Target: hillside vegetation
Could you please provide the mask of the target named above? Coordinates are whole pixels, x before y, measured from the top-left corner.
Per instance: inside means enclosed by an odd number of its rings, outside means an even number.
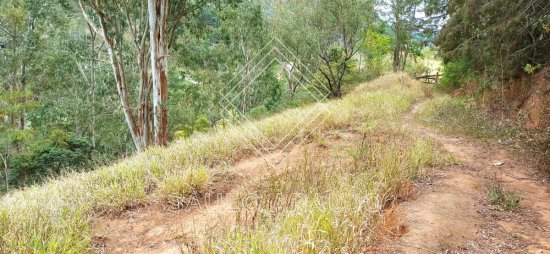
[[[243,126],[216,129],[206,134],[198,134],[186,139],[172,143],[168,148],[153,148],[113,165],[89,172],[68,175],[41,185],[10,193],[1,199],[0,214],[0,232],[3,237],[0,246],[2,252],[17,252],[78,253],[90,251],[91,232],[90,225],[94,217],[104,213],[118,212],[137,206],[160,201],[171,201],[199,194],[209,185],[214,174],[242,157],[253,153],[253,149],[249,144],[259,146],[262,141],[244,130]],[[295,109],[253,123],[264,136],[274,140],[281,138],[311,111],[319,110],[326,120],[312,125],[319,130],[306,129],[299,138],[307,138],[308,132],[318,132],[361,126],[370,131],[387,129],[399,132],[398,128],[391,128],[393,120],[408,109],[414,101],[424,96],[420,86],[406,75],[399,73],[382,77],[370,83],[361,85],[342,99]],[[338,169],[344,172],[332,187],[335,193],[346,190],[352,196],[337,202],[368,211],[376,211],[383,207],[384,200],[397,193],[398,183],[405,182],[417,175],[417,170],[423,165],[431,162],[431,154],[425,149],[431,149],[425,141],[412,141],[415,145],[403,151],[378,144],[371,144],[374,150],[362,155],[370,160],[357,162],[356,168]],[[359,235],[362,230],[358,229],[366,218],[357,213],[354,226],[349,228]],[[343,247],[344,231],[335,228],[334,232],[340,235],[338,242],[328,244],[336,249]],[[314,199],[304,199],[300,209],[309,210],[314,203],[321,205]],[[261,241],[261,237],[267,237],[268,232],[260,230],[246,236]],[[361,197],[367,194],[373,199],[362,204]],[[330,196],[322,197],[323,203],[337,197]],[[284,223],[291,223],[292,218],[281,217]],[[284,250],[297,250],[297,246],[290,246]],[[382,170],[373,172],[369,169],[378,167]],[[351,187],[360,188],[361,192],[352,191]],[[367,185],[357,185],[358,181]],[[320,213],[325,208],[319,207]],[[308,218],[313,222],[316,218]],[[370,135],[368,130],[364,135]]]
[[[550,251],[550,208],[548,186],[550,160],[550,0],[294,0],[274,1],[252,0],[0,0],[0,253],[391,253],[505,253]]]

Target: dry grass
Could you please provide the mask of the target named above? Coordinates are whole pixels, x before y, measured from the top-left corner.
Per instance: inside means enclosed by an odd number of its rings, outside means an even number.
[[[253,151],[250,145],[259,146],[265,141],[247,132],[244,125],[196,135],[174,143],[169,148],[153,148],[108,167],[99,168],[91,172],[75,174],[52,180],[44,184],[9,193],[0,199],[0,253],[82,253],[91,251],[91,221],[97,214],[119,212],[131,207],[164,200],[171,202],[199,193],[209,184],[215,167],[232,163]],[[405,162],[396,151],[380,151],[384,155],[381,163],[390,164],[375,172],[367,169],[362,177],[352,178],[341,176],[341,180],[334,182],[332,189],[342,192],[322,198],[329,203],[320,203],[314,198],[302,200],[297,206],[302,211],[315,211],[302,214],[290,214],[279,221],[288,230],[326,237],[317,229],[330,230],[333,223],[348,224],[344,214],[333,212],[335,207],[349,203],[368,212],[372,208],[376,211],[381,204],[378,196],[361,196],[356,194],[375,188],[384,197],[395,193],[396,179],[402,177],[403,164],[415,163],[421,165],[425,162],[423,141],[417,141],[414,149],[407,153],[410,158]],[[417,83],[402,74],[392,74],[360,86],[345,98],[323,104],[328,110],[321,113],[326,120],[313,123],[300,138],[317,128],[325,131],[338,129],[363,123],[372,123],[371,128],[383,119],[395,119],[423,94]],[[312,105],[307,107],[290,110],[254,123],[255,127],[268,139],[278,140],[287,135],[286,131],[299,124],[309,112],[320,110],[319,105]],[[316,226],[307,231],[300,231],[302,220]],[[358,224],[365,219],[360,213],[348,218]],[[344,237],[338,231],[328,231],[330,237]],[[261,234],[246,234],[247,237],[265,237]],[[300,245],[307,250],[311,244]],[[360,234],[357,229],[349,233]],[[343,239],[335,242],[342,243]]]
[[[473,102],[463,98],[459,98],[444,95],[432,99],[422,105],[416,116],[422,123],[444,129],[454,133],[462,133],[479,138],[510,138],[517,134],[518,130],[508,123],[499,123],[490,115],[476,108]]]
[[[506,144],[520,152],[524,158],[532,160],[541,175],[547,178],[550,177],[550,142],[550,132],[544,131],[526,130],[517,126],[513,122],[506,120],[496,119],[493,115],[477,107],[474,100],[462,97],[453,97],[446,95],[435,97],[424,103],[417,113],[416,118],[423,124],[436,127],[451,133],[465,134],[473,137],[491,141],[497,141],[502,144]]]
[[[393,203],[408,196],[411,182],[425,174],[425,170],[437,162],[431,143],[425,140],[415,139],[400,128],[369,129],[362,140],[348,148],[340,151],[348,151],[343,155],[332,156],[324,160],[305,154],[302,163],[298,167],[289,169],[286,173],[271,178],[240,198],[239,216],[237,225],[230,228],[223,228],[211,236],[203,250],[208,253],[358,253],[365,249],[382,227],[388,227],[390,215],[384,210],[393,207]],[[393,221],[398,230],[392,228],[393,234],[403,233],[397,221]]]

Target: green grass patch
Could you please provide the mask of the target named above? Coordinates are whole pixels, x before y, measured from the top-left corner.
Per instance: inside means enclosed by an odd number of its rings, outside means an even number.
[[[521,200],[521,197],[515,193],[504,190],[501,185],[494,185],[489,188],[487,195],[490,202],[494,205],[498,206],[506,211],[515,211],[518,207]]]

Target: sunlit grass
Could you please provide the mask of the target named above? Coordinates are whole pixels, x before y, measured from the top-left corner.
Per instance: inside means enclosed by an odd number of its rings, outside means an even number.
[[[399,198],[407,196],[411,182],[426,174],[425,170],[437,162],[431,143],[427,140],[415,139],[403,131],[397,130],[390,130],[381,137],[367,137],[351,148],[348,155],[338,159],[328,158],[324,161],[310,159],[308,154],[304,155],[303,161],[298,167],[289,169],[286,173],[273,177],[261,184],[253,191],[242,195],[239,209],[238,224],[229,228],[223,228],[215,234],[210,234],[210,238],[203,248],[208,253],[361,253],[374,238],[376,230],[383,222],[381,218],[383,211]],[[384,129],[378,129],[373,133],[382,133]]]
[[[458,134],[463,134],[484,140],[497,141],[502,144],[506,144],[516,149],[521,153],[524,158],[531,160],[539,173],[546,177],[550,177],[550,158],[547,151],[550,149],[550,134],[546,131],[526,130],[512,121],[494,116],[479,107],[470,99],[462,97],[453,97],[446,95],[442,96],[438,96],[425,102],[419,109],[416,115],[416,119],[425,125],[432,126],[451,133]]]
[[[0,199],[0,253],[82,253],[91,251],[91,222],[97,214],[119,212],[129,208],[162,200],[176,203],[190,195],[199,194],[211,181],[213,172],[211,169],[220,165],[228,165],[254,152],[251,145],[258,146],[265,141],[245,130],[246,126],[238,126],[222,129],[217,129],[208,133],[198,133],[187,139],[178,141],[167,148],[153,148],[111,166],[99,168],[91,172],[79,173],[52,180],[40,185],[9,193]],[[268,139],[279,140],[298,124],[313,110],[319,110],[321,116],[301,133],[297,128],[294,134],[304,135],[317,129],[324,130],[332,130],[361,124],[385,118],[391,119],[404,112],[412,103],[423,94],[418,84],[403,74],[393,74],[359,86],[356,90],[342,99],[325,103],[327,111],[322,110],[318,105],[311,105],[303,108],[291,109],[272,117],[266,118],[253,124]],[[321,206],[317,209],[321,213],[310,215],[298,215],[307,219],[317,220],[328,207]],[[357,184],[374,184],[371,180],[359,178]],[[315,205],[316,200],[308,200],[301,206]],[[365,200],[366,207],[370,207],[370,200]],[[338,197],[334,195],[335,205],[339,202]],[[346,201],[345,192],[340,196]],[[302,217],[291,217],[296,221]],[[286,223],[293,223],[291,218]]]
[[[416,116],[422,123],[440,128],[455,133],[461,133],[480,138],[503,138],[510,137],[516,134],[517,130],[511,124],[498,122],[493,119],[490,115],[475,107],[474,103],[464,98],[454,98],[445,94],[444,96],[439,96],[424,103],[417,113]]]

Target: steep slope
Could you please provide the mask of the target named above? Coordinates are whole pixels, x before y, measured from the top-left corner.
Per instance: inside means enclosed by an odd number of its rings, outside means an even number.
[[[375,123],[379,119],[394,117],[405,111],[414,101],[424,95],[417,84],[402,74],[393,74],[360,86],[343,99],[287,111],[280,114],[251,124],[267,138],[261,138],[247,131],[247,126],[239,126],[219,129],[207,134],[199,134],[188,139],[176,142],[167,148],[154,148],[113,165],[90,172],[70,175],[19,191],[13,192],[3,197],[0,202],[0,233],[3,237],[0,243],[0,252],[12,252],[79,253],[92,251],[92,223],[100,216],[119,213],[133,208],[161,203],[179,206],[183,206],[194,197],[203,195],[212,189],[220,179],[231,176],[224,171],[241,158],[246,158],[265,142],[285,139],[291,130],[290,136],[297,136],[297,141],[308,139],[312,133],[342,129],[365,123]],[[300,128],[296,128],[310,113],[317,113],[321,116],[311,124]]]

